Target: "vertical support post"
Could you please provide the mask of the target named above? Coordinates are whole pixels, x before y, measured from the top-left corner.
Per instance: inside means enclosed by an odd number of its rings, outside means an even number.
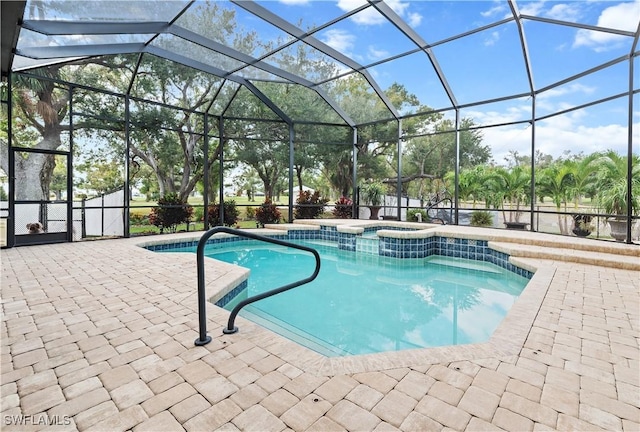
[[[397,183],[396,187],[397,201],[397,220],[400,221],[401,219],[401,210],[402,202],[401,204],[402,192],[402,183],[401,179],[402,175],[402,120],[398,118],[398,125],[397,148]]]
[[[294,181],[293,177],[294,165],[294,160],[295,152],[294,145],[295,133],[293,123],[288,123],[289,131],[289,187],[288,218],[288,222],[291,223],[293,222],[293,185]]]
[[[208,219],[209,195],[209,128],[208,126],[209,116],[208,112],[205,112],[203,120],[204,126],[204,136],[203,151],[204,165],[203,180],[204,184],[203,193],[203,203],[204,207],[203,214],[204,229],[206,232],[209,228]]]
[[[531,133],[531,167],[530,202],[530,231],[537,231],[538,227],[536,225],[534,229],[534,223],[535,219],[534,214],[536,199],[536,192],[535,183],[536,179],[535,170],[536,166],[535,165],[536,139],[535,135],[536,129],[536,95],[532,93],[532,115],[531,124],[532,128]]]
[[[353,185],[352,196],[352,219],[359,219],[359,208],[358,204],[359,196],[357,169],[357,146],[358,134],[357,127],[353,127],[352,134],[352,164],[353,162],[352,171],[352,181]]]
[[[627,245],[632,243],[632,231],[633,219],[632,196],[633,192],[632,188],[633,184],[632,180],[633,166],[633,113],[634,65],[635,56],[629,56],[629,83],[628,122],[627,141],[628,139],[627,158],[627,193],[626,200],[628,204],[626,218],[627,218],[626,241]],[[634,49],[637,42],[637,38],[634,44]]]
[[[86,238],[86,198],[82,198],[81,207],[81,237],[82,239]]]
[[[224,226],[224,183],[224,142],[225,144],[224,135],[224,121],[222,115],[219,119],[219,123],[218,127],[219,131],[219,145],[220,149],[219,154],[219,216],[219,222],[220,226]]]
[[[124,236],[128,238],[130,235],[130,203],[131,199],[130,194],[130,160],[131,156],[130,151],[130,98],[129,94],[125,94],[125,143],[126,147],[125,156],[125,167],[124,200],[124,212],[123,216],[124,228]]]
[[[7,237],[6,239],[7,247],[10,248],[15,246],[15,154],[13,148],[12,120],[13,114],[12,91],[12,79],[13,75],[9,71],[7,78],[7,90],[8,94],[7,107],[8,112],[7,117],[8,122],[7,126],[8,140],[8,169],[9,195],[8,200],[9,202],[7,224]]]
[[[67,167],[67,182],[66,189],[67,187],[66,226],[66,235],[68,243],[73,241],[74,222],[73,219],[73,165],[74,143],[73,137],[74,135],[73,108],[73,87],[69,86],[68,92],[69,104],[69,152],[66,157]]]
[[[455,125],[455,156],[454,179],[454,195],[453,202],[454,208],[453,223],[458,226],[459,222],[459,188],[460,166],[460,112],[459,108],[456,108]]]
[[[101,195],[101,236],[104,236],[104,230],[105,214],[105,210],[104,205],[105,207],[105,202],[104,198],[105,194],[103,192]]]

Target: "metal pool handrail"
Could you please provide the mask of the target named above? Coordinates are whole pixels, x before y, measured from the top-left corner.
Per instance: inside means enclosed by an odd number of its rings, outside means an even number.
[[[444,225],[448,224],[444,219],[436,217],[432,218],[429,214],[429,210],[436,209],[440,208],[436,206],[440,205],[438,204],[448,201],[450,206],[449,213],[449,223],[454,222],[452,221],[453,211],[453,201],[450,196],[448,192],[443,191],[441,196],[441,193],[436,193],[429,201],[425,210],[426,216],[432,220],[436,220],[440,221]]]
[[[204,233],[198,243],[197,250],[198,305],[199,317],[199,338],[195,340],[195,345],[200,346],[208,344],[211,340],[211,337],[207,335],[206,324],[206,300],[205,285],[204,252],[207,240],[214,234],[222,232],[288,247],[305,251],[313,254],[316,262],[315,269],[312,275],[306,278],[243,300],[237,304],[231,312],[228,322],[227,327],[223,329],[223,334],[230,334],[235,333],[239,330],[234,324],[235,319],[240,310],[245,306],[252,303],[294,288],[312,281],[316,278],[320,270],[320,257],[318,253],[315,249],[272,238],[230,228],[226,227],[215,227]]]

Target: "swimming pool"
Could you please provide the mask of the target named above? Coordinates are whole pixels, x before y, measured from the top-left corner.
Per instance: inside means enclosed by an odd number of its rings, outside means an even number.
[[[330,242],[296,239],[295,243],[311,246],[321,254],[322,268],[318,278],[311,283],[245,307],[240,315],[327,356],[337,356],[484,342],[488,340],[528,282],[527,278],[490,263],[436,255],[415,259],[401,259],[342,250]],[[230,310],[242,299],[286,284],[308,276],[313,271],[314,261],[311,255],[283,247],[250,241],[210,245],[205,250],[206,256],[251,269],[247,287],[228,303],[217,303]],[[164,251],[195,251],[195,247],[164,248]]]

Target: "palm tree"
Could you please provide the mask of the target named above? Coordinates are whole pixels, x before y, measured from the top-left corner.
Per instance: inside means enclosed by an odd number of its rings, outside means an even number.
[[[551,198],[556,207],[558,219],[558,224],[561,234],[565,235],[568,234],[567,217],[560,214],[561,208],[564,203],[565,211],[570,197],[570,192],[574,184],[572,171],[567,161],[557,162],[548,167],[541,170],[537,179],[536,191],[540,198],[547,196]]]
[[[574,202],[574,208],[578,210],[582,198],[593,191],[593,187],[595,183],[598,166],[594,161],[601,156],[597,153],[593,153],[577,161],[567,161],[567,165],[570,171],[572,178],[572,184],[570,194]]]
[[[486,171],[484,166],[479,165],[471,169],[466,169],[461,171],[459,177],[459,195],[460,199],[465,201],[472,200],[472,207],[476,209],[477,202],[483,199],[486,192],[485,182],[486,180]]]
[[[19,126],[15,129],[27,129],[35,131],[28,141],[13,144],[45,151],[56,150],[62,145],[62,132],[69,129],[63,122],[68,113],[68,92],[53,82],[18,75],[14,81],[13,95],[15,110],[13,122]],[[54,169],[56,165],[54,155],[45,153],[20,153],[16,155],[15,166],[15,199],[20,200],[32,200],[37,201],[49,199],[50,185]],[[8,142],[0,139],[0,166],[5,172],[9,172],[8,159]],[[51,66],[46,69],[40,70],[40,74],[53,78],[59,78],[59,66]]]
[[[508,169],[499,166],[489,176],[491,186],[494,192],[500,194],[503,200],[502,204],[504,221],[507,221],[504,202],[508,202],[509,210],[508,222],[514,222],[514,212],[515,214],[515,222],[519,222],[521,205],[526,204],[530,200],[529,191],[531,177],[529,168],[521,165]],[[515,205],[515,212],[510,210],[514,210]]]
[[[630,210],[632,215],[637,215],[640,211],[640,156],[632,155],[631,166],[631,200],[628,202],[628,160],[626,156],[621,156],[613,150],[609,150],[593,161],[598,165],[597,182],[597,198],[598,204],[607,214],[612,216],[608,220],[612,230],[611,236],[622,242],[626,237],[626,217]]]

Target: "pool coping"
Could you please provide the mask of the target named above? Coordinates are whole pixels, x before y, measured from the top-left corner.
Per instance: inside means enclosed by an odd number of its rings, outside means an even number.
[[[243,338],[247,338],[257,345],[304,371],[320,376],[331,376],[343,374],[369,372],[407,367],[420,368],[430,365],[445,362],[494,358],[506,358],[519,354],[532,327],[555,273],[555,266],[549,261],[514,257],[510,257],[509,262],[534,273],[528,284],[487,342],[483,343],[393,351],[380,353],[332,357],[328,357],[316,352],[240,316],[235,319]],[[229,312],[213,304],[250,276],[248,269],[208,258],[206,265],[223,266],[227,269],[226,278],[206,281],[206,293],[211,307],[216,308],[215,317],[222,315],[228,316]],[[482,236],[479,232],[462,232],[435,226],[422,231],[391,231],[404,235],[413,234],[466,238],[470,236],[478,240],[505,240],[496,234]],[[295,226],[295,231],[311,227],[316,230],[324,220],[319,220],[320,224],[279,224],[276,230],[269,226],[263,229],[247,230],[264,235],[281,235],[290,227]],[[137,243],[140,247],[162,244],[173,244],[179,241],[197,241],[201,234],[176,237]],[[376,226],[390,226],[392,221],[380,221]],[[352,225],[373,226],[364,220]],[[219,233],[214,238],[234,237],[228,234]],[[407,223],[394,222],[400,226]]]

